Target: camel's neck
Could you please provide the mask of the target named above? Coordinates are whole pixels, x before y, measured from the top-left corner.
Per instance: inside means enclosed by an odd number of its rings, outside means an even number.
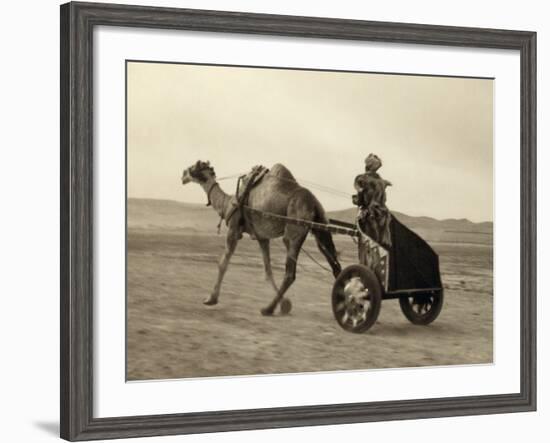
[[[210,194],[209,197],[212,206],[216,211],[220,217],[225,218],[231,197],[230,195],[226,194],[216,182],[215,179],[211,179],[206,182],[200,184],[203,189],[207,195]]]

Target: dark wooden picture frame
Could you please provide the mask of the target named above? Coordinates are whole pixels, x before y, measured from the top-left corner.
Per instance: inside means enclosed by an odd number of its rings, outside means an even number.
[[[70,441],[302,426],[527,411],[536,410],[536,33],[531,32],[318,18],[87,3],[69,3],[61,6],[61,111],[60,120],[61,142],[61,365],[61,437]],[[294,37],[356,40],[518,50],[521,60],[521,280],[520,393],[478,396],[261,409],[142,416],[93,418],[93,228],[93,157],[92,130],[93,106],[92,80],[93,28],[99,25],[290,36]]]

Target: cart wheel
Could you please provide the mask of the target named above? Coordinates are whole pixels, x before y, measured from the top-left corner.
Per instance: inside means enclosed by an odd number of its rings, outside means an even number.
[[[280,308],[281,314],[285,315],[290,313],[292,308],[292,304],[290,300],[287,298],[283,298],[280,303]]]
[[[340,274],[334,284],[332,294],[332,307],[335,318],[340,326],[347,331],[355,333],[361,333],[366,331],[373,326],[377,319],[381,308],[382,290],[378,279],[370,269],[363,265],[356,264],[346,267]]]
[[[440,313],[442,308],[444,299],[443,294],[443,289],[426,293],[416,294],[413,296],[399,298],[399,301],[401,309],[406,318],[412,323],[418,325],[428,325],[436,319]]]

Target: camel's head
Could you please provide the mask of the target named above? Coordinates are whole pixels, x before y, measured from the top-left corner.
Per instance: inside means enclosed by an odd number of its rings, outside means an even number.
[[[182,176],[181,180],[183,185],[190,183],[190,182],[203,183],[207,182],[208,180],[216,177],[214,169],[210,164],[210,162],[204,162],[199,160],[195,164],[184,170]]]

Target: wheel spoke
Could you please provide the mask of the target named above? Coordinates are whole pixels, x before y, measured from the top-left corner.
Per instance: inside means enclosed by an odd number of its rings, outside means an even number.
[[[365,322],[367,318],[367,312],[365,309],[361,309],[356,315],[354,318],[354,327],[358,325],[356,324],[361,324]]]
[[[365,302],[367,305],[369,302],[369,296],[367,292],[365,291],[357,297],[357,303],[361,306],[365,306]]]
[[[342,322],[343,324],[347,323],[348,318],[349,320],[349,315],[347,309],[344,313],[343,317],[342,318]]]
[[[346,306],[345,302],[341,302],[339,303],[335,306],[335,310],[338,312],[339,312],[345,309],[346,307]]]

